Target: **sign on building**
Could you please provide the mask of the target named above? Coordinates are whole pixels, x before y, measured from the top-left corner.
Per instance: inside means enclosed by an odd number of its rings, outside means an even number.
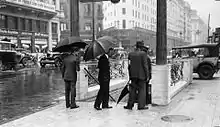
[[[17,4],[25,6],[32,7],[38,9],[44,10],[46,11],[55,12],[55,3],[52,2],[52,0],[6,0],[6,2],[14,3]],[[0,0],[1,1],[3,0]]]

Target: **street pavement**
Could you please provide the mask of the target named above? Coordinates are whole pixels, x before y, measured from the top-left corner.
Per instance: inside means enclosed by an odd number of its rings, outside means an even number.
[[[65,106],[64,101],[57,105],[36,113],[27,116],[7,123],[0,126],[3,127],[220,127],[220,74],[217,74],[214,79],[210,80],[201,80],[194,78],[193,82],[188,87],[183,90],[173,98],[172,102],[167,106],[157,106],[155,105],[151,106],[149,110],[137,110],[136,106],[131,110],[126,110],[122,107],[127,104],[124,102],[122,102],[117,105],[111,101],[112,109],[107,109],[100,111],[95,110],[93,107],[93,102],[78,102],[80,108],[76,109],[66,109]]]

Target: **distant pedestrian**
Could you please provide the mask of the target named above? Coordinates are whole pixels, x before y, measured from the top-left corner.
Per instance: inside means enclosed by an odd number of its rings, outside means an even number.
[[[110,67],[109,58],[113,53],[113,48],[110,48],[107,54],[104,54],[100,56],[98,63],[99,74],[98,75],[98,80],[100,84],[98,85],[100,85],[100,89],[99,90],[95,101],[94,108],[97,110],[108,109],[113,107],[111,106],[109,106],[109,92],[110,76]],[[102,109],[100,106],[102,103]]]
[[[70,108],[72,109],[80,107],[78,105],[77,106],[75,101],[76,93],[76,89],[77,75],[77,71],[81,70],[80,69],[79,65],[79,61],[78,56],[74,53],[79,50],[77,49],[79,48],[72,48],[72,53],[70,53],[64,56],[62,67],[62,76],[64,80],[65,84],[65,94],[66,108]]]
[[[140,41],[139,40],[136,44],[136,46],[135,51],[129,53],[128,57],[129,63],[129,68],[128,66],[129,72],[129,77],[131,81],[131,83],[129,87],[129,97],[127,105],[128,106],[124,106],[125,109],[132,109],[136,100],[136,98],[138,98],[138,110],[148,109],[149,108],[145,107],[146,103],[146,83],[149,79],[149,74],[148,70],[147,57],[145,52],[141,50],[144,45],[144,43]],[[135,96],[137,96],[137,92],[138,93],[138,97]]]

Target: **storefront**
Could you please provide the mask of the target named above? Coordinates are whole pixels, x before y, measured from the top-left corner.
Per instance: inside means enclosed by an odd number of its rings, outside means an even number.
[[[55,5],[52,4],[44,1],[34,1],[28,0],[24,1],[14,0],[6,0],[5,5],[7,5],[3,8],[0,8],[0,39],[7,38],[11,40],[11,42],[13,42],[19,47],[24,47],[24,45],[29,45],[32,52],[33,52],[37,51],[35,49],[50,44],[48,43],[53,43],[55,40],[54,44],[58,42],[58,23],[52,21],[53,17],[55,17],[57,13],[55,9]],[[52,39],[48,36],[51,35]]]

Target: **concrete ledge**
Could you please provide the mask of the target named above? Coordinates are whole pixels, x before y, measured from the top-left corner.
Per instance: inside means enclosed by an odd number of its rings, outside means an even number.
[[[170,97],[171,99],[180,92],[186,87],[190,84],[191,83],[189,83],[185,81],[180,81],[174,85],[179,87],[175,87],[175,90],[174,91],[170,93]]]

